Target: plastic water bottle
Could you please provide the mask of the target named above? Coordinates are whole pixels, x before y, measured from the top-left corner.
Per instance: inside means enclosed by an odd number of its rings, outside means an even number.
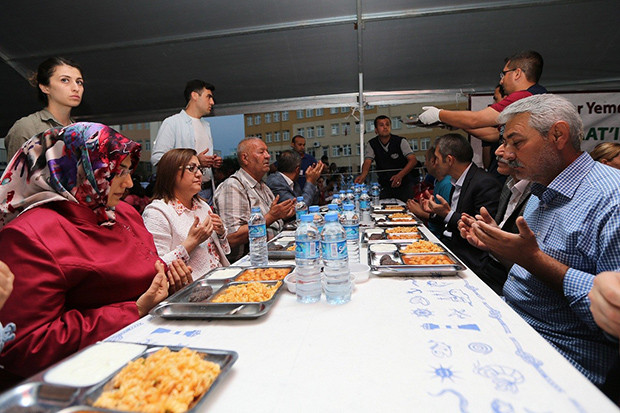
[[[328,213],[331,212],[335,212],[339,218],[340,216],[340,210],[338,205],[333,203],[328,205]]]
[[[335,213],[331,212],[325,216],[326,223],[321,235],[321,243],[322,257],[324,265],[324,272],[323,287],[328,304],[342,304],[350,301],[352,288],[348,265],[347,247],[345,230],[339,222],[338,217]]]
[[[370,202],[370,197],[366,189],[363,189],[359,199],[359,203],[361,222],[365,224],[370,224],[371,220],[370,209],[371,209]]]
[[[308,212],[308,207],[305,202],[302,196],[296,198],[295,211],[296,209],[296,222],[299,226],[299,224],[301,220],[301,216],[307,214]]]
[[[374,181],[371,185],[371,189],[370,193],[372,200],[372,206],[379,207],[380,205],[380,187],[378,183]]]
[[[331,204],[333,204],[337,205],[338,210],[339,214],[342,210],[342,200],[340,196],[340,194],[335,193],[334,192],[333,197]]]
[[[355,207],[356,212],[361,216],[360,207],[360,198],[362,191],[362,185],[357,183],[354,187],[354,191]]]
[[[325,225],[325,221],[320,211],[320,210],[319,206],[315,205],[309,207],[309,214],[313,216],[313,221],[319,233],[319,235]]]
[[[355,205],[355,201],[354,192],[352,189],[350,189],[346,191],[345,198],[343,201],[343,208],[345,204],[350,204]]]
[[[345,190],[340,190],[340,194],[339,192],[341,202],[339,206],[339,212],[342,213],[343,211],[343,206],[346,202],[347,199]]]
[[[359,247],[360,249],[359,240],[359,217],[355,211],[353,204],[346,204],[344,207],[344,211],[339,220],[344,228],[346,233],[348,257],[349,257],[349,262],[360,262]]]
[[[253,207],[251,210],[251,215],[248,224],[249,247],[250,251],[250,261],[252,266],[266,266],[268,262],[267,237],[265,220],[259,207]]]
[[[321,296],[321,274],[319,250],[320,250],[320,235],[313,221],[315,217],[311,214],[305,214],[301,216],[301,221],[296,231],[295,261],[296,265],[296,291],[297,301],[304,303],[311,303],[319,301]]]

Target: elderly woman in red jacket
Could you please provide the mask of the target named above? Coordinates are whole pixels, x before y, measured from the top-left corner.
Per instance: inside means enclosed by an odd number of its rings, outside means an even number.
[[[28,377],[86,346],[104,338],[142,317],[168,294],[170,280],[173,290],[192,279],[184,263],[174,263],[166,276],[151,235],[145,228],[141,217],[135,209],[120,200],[126,189],[132,185],[131,175],[140,158],[140,146],[107,126],[91,123],[77,123],[66,127],[51,129],[32,138],[24,144],[11,161],[0,182],[0,257],[14,272],[13,292],[0,311],[0,323],[14,322],[17,326],[15,339],[7,343],[0,356],[4,371],[22,377]]]

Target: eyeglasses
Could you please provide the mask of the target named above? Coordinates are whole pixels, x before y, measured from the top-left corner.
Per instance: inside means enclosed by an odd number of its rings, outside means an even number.
[[[203,168],[198,165],[194,164],[191,164],[189,165],[179,167],[179,169],[185,169],[191,173],[195,173],[194,174],[198,171],[200,171],[201,174],[204,174],[206,168]]]
[[[503,70],[501,71],[499,76],[501,81],[502,78],[503,79],[508,72],[516,71],[519,68],[513,68],[515,69]]]

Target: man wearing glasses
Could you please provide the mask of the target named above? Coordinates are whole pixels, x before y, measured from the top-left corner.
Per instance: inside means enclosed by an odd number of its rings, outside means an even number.
[[[156,166],[163,154],[174,148],[190,148],[196,150],[200,165],[204,169],[202,189],[199,195],[206,199],[209,205],[213,206],[213,197],[214,187],[213,174],[211,168],[220,168],[223,161],[221,157],[214,154],[213,141],[209,122],[204,118],[212,112],[214,101],[214,86],[201,80],[196,79],[187,82],[184,92],[186,107],[178,113],[165,119],[158,132],[153,148],[151,159],[151,163]]]
[[[543,57],[535,51],[522,51],[507,58],[504,68],[500,73],[500,82],[506,97],[484,109],[477,111],[456,111],[440,109],[432,106],[422,108],[426,110],[419,116],[419,120],[425,124],[440,122],[462,129],[482,140],[492,142],[498,141],[501,132],[497,128],[499,114],[512,103],[529,96],[547,93],[546,89],[538,84],[543,68]]]

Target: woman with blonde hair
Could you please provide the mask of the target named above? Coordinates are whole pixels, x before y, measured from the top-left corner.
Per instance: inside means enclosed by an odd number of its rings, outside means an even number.
[[[146,228],[152,233],[159,254],[166,263],[178,258],[184,260],[196,275],[201,276],[216,267],[230,265],[225,255],[230,253],[230,247],[227,238],[227,232],[220,218],[203,199],[198,196],[202,182],[202,169],[194,149],[172,149],[164,154],[158,163],[153,200],[144,210],[143,215]]]
[[[620,157],[617,155],[620,155],[620,143],[610,142],[604,142],[599,144],[594,148],[590,154],[594,160],[618,169],[620,169]]]

